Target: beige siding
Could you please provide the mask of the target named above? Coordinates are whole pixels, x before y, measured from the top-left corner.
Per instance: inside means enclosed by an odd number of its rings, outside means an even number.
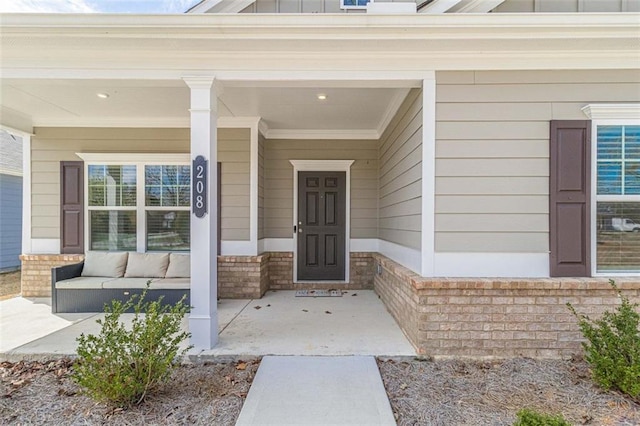
[[[221,214],[222,240],[227,241],[231,240],[248,241],[250,237],[250,206],[250,129],[218,129],[218,161],[222,162],[222,205]]]
[[[59,238],[60,161],[78,161],[77,152],[152,153],[189,153],[189,129],[143,129],[71,128],[36,128],[31,144],[32,166],[32,238]],[[244,129],[218,129],[219,147],[219,161],[223,161],[222,196],[222,239],[249,239],[249,131]]]
[[[378,234],[380,239],[415,249],[421,250],[421,198],[422,132],[422,94],[420,90],[414,89],[408,95],[382,136],[379,142],[379,211]]]
[[[637,71],[555,71],[535,72],[525,71],[437,72],[436,143],[436,252],[548,252],[549,121],[553,119],[573,120],[586,118],[581,108],[590,103],[639,101],[640,75]]]
[[[356,160],[351,167],[351,238],[377,238],[377,201],[378,197],[377,184],[377,141],[357,140],[266,140],[264,154],[265,172],[264,208],[265,238],[291,238],[293,219],[293,167],[288,160],[332,160],[341,159]]]
[[[264,221],[264,212],[265,174],[265,170],[264,166],[265,162],[265,137],[259,132],[258,139],[258,239],[263,239],[265,234]]]

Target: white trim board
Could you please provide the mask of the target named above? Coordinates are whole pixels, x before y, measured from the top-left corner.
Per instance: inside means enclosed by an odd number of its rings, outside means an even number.
[[[422,258],[420,250],[410,248],[391,242],[384,240],[378,240],[379,249],[378,252],[401,265],[406,267],[416,273],[420,275],[420,271],[422,264]]]
[[[419,272],[421,276],[433,276],[434,272],[435,232],[435,193],[436,145],[436,88],[435,73],[430,73],[423,81],[422,104],[422,136],[421,189],[421,266]]]
[[[32,199],[31,192],[31,183],[32,179],[31,172],[31,135],[27,134],[22,134],[22,155],[23,165],[22,190],[22,253],[28,254],[33,252],[31,234],[32,236],[32,208],[31,203]]]
[[[251,241],[247,241],[221,240],[221,255],[226,256],[231,256],[235,255],[240,256],[256,256],[255,245]]]
[[[293,219],[292,228],[298,224],[298,172],[303,171],[332,171],[345,172],[345,176],[346,180],[345,185],[345,277],[344,282],[349,283],[350,261],[350,232],[351,186],[350,169],[355,160],[289,160],[293,167],[293,177],[294,181],[293,190]],[[297,265],[297,233],[293,233],[294,237],[293,252],[294,256],[293,261],[293,283],[298,282]]]
[[[434,277],[508,277],[539,278],[546,278],[550,277],[549,264],[549,253],[453,253],[435,253]]]
[[[52,239],[32,238],[29,243],[31,248],[30,252],[24,254],[60,254],[60,239]]]

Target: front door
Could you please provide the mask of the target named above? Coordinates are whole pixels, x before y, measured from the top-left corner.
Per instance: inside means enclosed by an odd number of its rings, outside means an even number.
[[[298,179],[297,267],[298,275],[298,280],[345,280],[345,242],[346,172],[299,172]]]

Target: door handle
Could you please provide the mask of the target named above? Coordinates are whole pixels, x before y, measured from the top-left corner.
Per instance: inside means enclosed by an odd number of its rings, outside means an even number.
[[[303,232],[302,228],[298,228],[298,232],[301,233]]]

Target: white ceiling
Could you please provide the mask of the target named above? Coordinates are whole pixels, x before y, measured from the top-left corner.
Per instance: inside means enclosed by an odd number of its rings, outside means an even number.
[[[172,80],[75,80],[2,79],[0,89],[0,103],[4,111],[22,116],[34,126],[136,126],[189,126],[189,89],[184,82]],[[274,84],[253,86],[249,83],[223,85],[219,98],[218,109],[220,117],[261,117],[270,130],[378,131],[388,120],[388,115],[393,114],[406,94],[408,89],[387,87],[365,88],[338,87],[343,85],[338,83],[328,88],[326,82],[314,85],[309,83],[304,87],[292,87],[285,82]],[[109,93],[109,99],[100,99],[96,93]],[[327,95],[327,99],[323,101],[317,99],[319,93]]]

